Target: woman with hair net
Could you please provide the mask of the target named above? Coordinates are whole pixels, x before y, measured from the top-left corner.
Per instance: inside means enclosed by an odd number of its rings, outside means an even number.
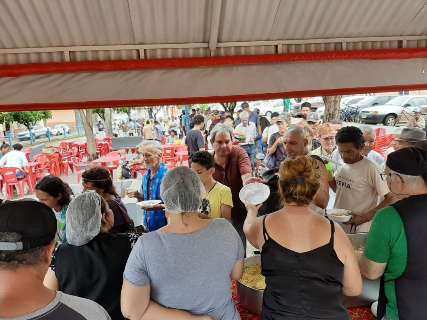
[[[51,266],[46,275],[44,282],[45,286],[53,290],[59,290],[65,293],[89,299],[98,303],[106,309],[112,319],[124,319],[120,310],[120,292],[122,284],[122,277],[126,263],[134,241],[128,234],[111,234],[110,230],[114,224],[114,216],[106,201],[94,191],[88,191],[77,196],[70,202],[66,215],[66,235],[68,244],[60,244],[54,254]]]
[[[230,287],[232,280],[240,279],[242,274],[244,251],[240,237],[231,224],[225,219],[210,219],[200,214],[199,210],[205,191],[198,175],[186,167],[179,167],[166,174],[161,187],[161,196],[164,202],[168,223],[165,227],[140,237],[132,251],[126,266],[121,297],[122,312],[125,317],[132,320],[137,319],[212,319],[236,320],[241,319],[232,300]]]
[[[141,151],[144,163],[148,170],[144,175],[142,185],[140,191],[128,193],[128,196],[135,197],[140,201],[147,200],[162,200],[160,191],[160,187],[164,177],[168,170],[166,165],[162,161],[162,145],[157,141],[144,141],[141,147]],[[162,227],[167,223],[164,210],[162,204],[144,208],[143,221],[144,226],[147,231],[154,231]]]

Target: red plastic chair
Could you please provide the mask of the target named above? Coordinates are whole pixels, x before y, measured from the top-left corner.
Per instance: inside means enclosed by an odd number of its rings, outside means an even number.
[[[163,152],[162,159],[165,163],[169,161],[175,160],[175,147],[173,146],[166,146],[168,147],[163,147]]]
[[[18,193],[20,197],[24,197],[24,184],[27,183],[28,179],[26,178],[19,180],[17,179],[16,174],[19,169],[15,168],[2,168],[1,170],[0,168],[0,173],[2,176],[3,180],[3,184],[6,189],[6,193],[7,197],[9,200],[13,199],[14,195],[14,188],[16,188]]]

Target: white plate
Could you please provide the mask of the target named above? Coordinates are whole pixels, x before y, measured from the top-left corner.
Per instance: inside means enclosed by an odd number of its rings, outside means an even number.
[[[139,202],[136,204],[142,207],[152,207],[156,205],[161,203],[163,201],[159,200],[147,200]]]
[[[267,200],[270,194],[270,190],[268,186],[264,184],[260,183],[249,183],[242,188],[239,193],[239,197],[242,202],[251,204],[256,205],[260,204]]]
[[[342,209],[328,209],[327,212],[328,217],[334,221],[342,223],[348,222],[351,218],[351,212],[350,210]]]

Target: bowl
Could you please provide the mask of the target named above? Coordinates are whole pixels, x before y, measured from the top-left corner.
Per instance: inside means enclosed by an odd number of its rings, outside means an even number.
[[[351,212],[350,210],[342,209],[328,209],[327,212],[327,216],[332,220],[336,222],[343,223],[350,221],[351,217],[352,217]]]
[[[139,202],[136,204],[142,207],[146,207],[147,208],[152,207],[156,205],[161,203],[163,201],[159,200],[147,200]]]
[[[267,200],[270,194],[270,190],[268,186],[264,184],[260,183],[250,183],[246,185],[240,190],[239,195],[240,200],[244,203],[249,203],[253,205],[258,205],[262,203]]]

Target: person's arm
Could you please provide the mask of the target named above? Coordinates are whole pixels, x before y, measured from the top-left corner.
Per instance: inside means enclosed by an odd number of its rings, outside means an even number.
[[[373,174],[373,187],[378,195],[380,197],[384,196],[384,199],[375,207],[366,212],[359,215],[353,215],[351,222],[357,225],[367,222],[372,220],[377,212],[382,209],[392,204],[395,199],[392,194],[389,190],[387,185],[385,181],[383,181],[380,175],[376,169],[374,169]]]
[[[8,156],[6,153],[0,160],[0,167],[4,167],[7,161]]]
[[[273,136],[270,138],[269,145],[267,151],[267,155],[271,155],[275,153],[279,144],[282,143],[283,143],[283,138],[279,136]]]
[[[353,215],[352,218],[351,222],[356,225],[358,225],[371,221],[374,217],[377,212],[382,209],[390,205],[394,202],[394,198],[395,199],[391,193],[385,195],[383,200],[375,207],[372,209],[361,215]]]
[[[360,259],[360,264],[361,274],[366,278],[371,280],[375,280],[379,278],[384,274],[387,263],[378,263],[370,260],[364,256],[363,255]]]
[[[329,181],[329,185],[332,190],[336,193],[337,187],[336,181],[334,176],[334,178],[333,179]]]
[[[244,263],[242,258],[242,260],[237,261],[234,266],[230,277],[232,281],[233,280],[240,280],[243,274]]]
[[[263,132],[262,135],[262,141],[264,144],[268,144],[268,140],[267,142],[268,137],[269,127],[266,127]]]
[[[244,150],[239,147],[238,160],[239,171],[242,179],[243,185],[245,185],[249,183],[254,182],[252,175],[252,168],[250,160],[248,155]]]
[[[339,257],[342,261],[344,265],[343,284],[343,294],[347,296],[357,296],[361,294],[363,285],[357,258],[355,254],[353,246],[348,237],[339,225],[335,223],[335,247]]]
[[[27,167],[28,165],[28,161],[25,155],[26,154],[22,152],[21,155],[22,168]]]
[[[221,217],[227,219],[230,223],[231,221],[231,213],[232,207],[228,206],[230,205],[221,204],[220,209],[221,213]]]
[[[315,160],[317,164],[319,172],[320,172],[320,186],[313,199],[313,203],[317,206],[323,209],[327,207],[329,200],[329,183],[328,174],[325,166],[321,161],[317,160]]]
[[[392,208],[387,208],[379,212],[374,219],[367,239],[363,256],[359,258],[359,263],[362,275],[367,278],[372,280],[380,278],[384,273],[391,254],[391,250],[392,246],[390,244],[396,242],[397,235],[400,235],[403,230],[403,224],[398,222],[400,218],[396,212],[394,217],[393,215]]]
[[[44,278],[43,285],[49,289],[57,291],[60,290],[58,281],[56,277],[55,272],[50,268],[49,268]]]
[[[205,140],[202,133],[200,131],[200,133],[197,137],[197,143],[198,151],[202,151],[205,150]]]
[[[256,206],[249,204],[245,204],[247,209],[247,214],[246,218],[244,222],[243,230],[248,240],[255,248],[260,249],[263,244],[263,239],[262,241],[260,235],[262,232],[262,221],[263,217],[261,218],[257,218],[257,214],[260,207],[260,205]]]
[[[150,300],[150,286],[138,287],[124,279],[121,294],[121,309],[124,317],[131,320],[181,320],[204,319],[210,319],[209,317],[199,316],[194,316],[187,312],[175,309],[166,308]]]

